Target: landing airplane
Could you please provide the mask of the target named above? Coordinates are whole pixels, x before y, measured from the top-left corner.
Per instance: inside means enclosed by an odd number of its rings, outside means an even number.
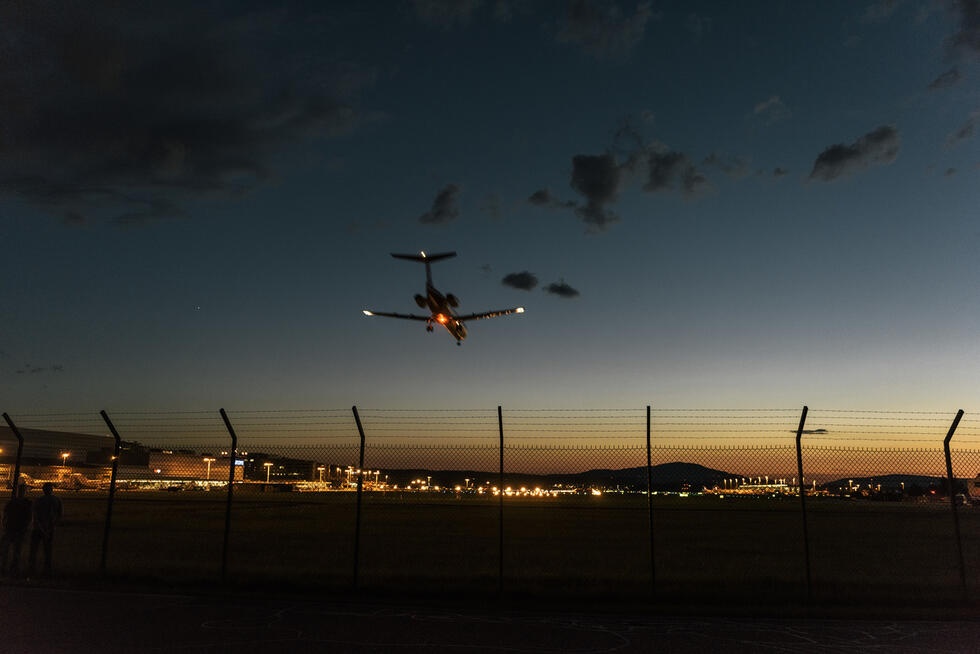
[[[435,324],[441,324],[455,337],[458,345],[466,338],[467,332],[464,321],[490,318],[515,313],[524,313],[523,307],[457,316],[452,309],[459,306],[459,299],[451,293],[444,295],[433,286],[430,263],[454,257],[456,252],[441,253],[428,255],[423,251],[418,255],[398,254],[392,253],[391,257],[424,263],[426,268],[426,295],[416,294],[414,298],[417,305],[423,309],[428,308],[431,315],[425,316],[408,314],[377,312],[366,310],[362,312],[367,316],[379,316],[421,321],[426,322],[426,331],[432,332]]]

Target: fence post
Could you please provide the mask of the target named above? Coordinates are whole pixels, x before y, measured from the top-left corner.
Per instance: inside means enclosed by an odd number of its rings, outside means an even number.
[[[353,567],[353,587],[356,591],[358,587],[360,541],[362,502],[363,473],[365,449],[365,435],[356,405],[353,405],[352,410],[358,430],[360,438],[359,461],[356,502],[356,516],[354,540]]]
[[[647,489],[648,509],[649,531],[650,547],[651,593],[655,595],[656,587],[655,551],[654,536],[654,528],[652,498],[652,464],[651,441],[651,407],[647,404],[646,411],[646,438],[647,460]]]
[[[104,409],[99,413],[107,425],[114,438],[114,447],[111,462],[111,473],[103,538],[100,567],[100,573],[105,574],[107,566],[107,557],[108,545],[117,479],[117,468],[121,445],[121,437]]]
[[[502,420],[502,406],[498,405],[497,410],[498,418],[499,440],[499,480],[498,484],[499,496],[498,531],[499,536],[498,551],[498,592],[502,592],[504,585],[504,436]]]
[[[796,437],[796,446],[799,486],[798,486],[801,505],[806,580],[806,598],[809,602],[812,593],[811,582],[811,576],[810,553],[806,507],[805,498],[805,488],[802,458],[802,452],[801,439],[805,424],[808,411],[808,407],[804,405],[802,411]]]
[[[944,440],[944,451],[947,471],[948,491],[954,524],[961,586],[965,594],[967,590],[965,568],[959,519],[955,497],[955,480],[953,476],[950,448],[950,442],[965,411],[960,409],[954,419]]]
[[[6,412],[3,412],[3,417],[18,441],[18,447],[16,456],[14,473],[11,482],[11,498],[16,498],[17,489],[19,482],[19,478],[24,440],[19,430]]]
[[[223,541],[221,571],[221,581],[224,582],[226,578],[228,556],[230,535],[231,513],[233,498],[233,489],[235,469],[235,461],[237,454],[237,436],[231,423],[224,409],[220,407],[219,412],[231,437],[231,448],[229,451],[229,474],[227,490],[225,524]]]

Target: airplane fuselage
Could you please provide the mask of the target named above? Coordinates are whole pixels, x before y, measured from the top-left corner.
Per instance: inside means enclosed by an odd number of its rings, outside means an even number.
[[[427,324],[427,328],[431,331],[434,324],[442,324],[457,341],[461,341],[466,338],[467,332],[465,325],[457,319],[446,296],[439,292],[431,283],[426,283],[426,304],[432,316]]]

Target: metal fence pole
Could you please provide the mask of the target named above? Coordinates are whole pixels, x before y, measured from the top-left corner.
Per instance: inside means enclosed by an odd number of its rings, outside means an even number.
[[[950,442],[965,411],[960,409],[954,419],[944,440],[944,449],[947,472],[948,490],[954,525],[961,585],[963,592],[967,592],[966,576],[960,525],[955,496],[955,480],[953,475],[950,448]]]
[[[652,463],[651,440],[651,407],[647,404],[646,411],[646,438],[647,460],[647,489],[650,551],[651,593],[656,593],[656,588],[655,547],[654,538],[654,527],[652,497]]]
[[[806,588],[806,597],[808,601],[812,595],[811,578],[810,552],[805,495],[805,484],[802,460],[802,450],[801,439],[805,424],[808,411],[808,407],[804,405],[802,411],[796,437],[796,446],[799,484],[799,493],[801,504],[801,511],[803,531],[804,556],[805,560]]]
[[[100,566],[100,572],[104,575],[107,568],[107,559],[108,545],[117,479],[117,468],[121,445],[121,437],[104,409],[100,414],[112,434],[114,438],[114,447],[111,462],[111,472],[102,547]]]
[[[358,430],[360,438],[359,465],[359,471],[357,485],[355,529],[354,540],[353,567],[353,585],[354,589],[358,589],[359,563],[360,542],[361,528],[362,498],[365,446],[365,435],[356,405],[353,405],[352,410]]]
[[[6,412],[3,412],[3,417],[18,441],[18,445],[15,463],[14,473],[11,482],[11,498],[16,498],[17,489],[19,482],[20,471],[24,440],[19,430]]]
[[[499,496],[498,530],[499,534],[498,553],[498,592],[502,592],[504,585],[504,436],[502,420],[502,408],[499,404],[497,408],[498,417],[499,439],[499,480],[498,484]]]
[[[231,516],[233,497],[233,489],[235,470],[235,461],[237,454],[237,436],[231,423],[224,409],[220,407],[219,412],[231,437],[231,448],[229,451],[229,474],[227,492],[225,522],[222,553],[221,574],[221,581],[224,582],[226,578],[230,536]]]

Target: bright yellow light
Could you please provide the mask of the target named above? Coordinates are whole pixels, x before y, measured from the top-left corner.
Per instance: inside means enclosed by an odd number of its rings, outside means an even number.
[[[420,251],[421,256],[424,258],[426,257],[426,255],[424,251]]]
[[[372,312],[368,310],[363,310],[363,314],[367,316],[372,316],[374,315],[373,312]]]
[[[437,319],[440,323],[445,324],[448,320],[446,316],[442,314],[438,314]]]
[[[518,307],[515,311],[517,313],[522,313],[526,310],[522,307]]]
[[[593,489],[595,488],[591,489],[591,494],[595,496],[600,496],[602,493],[602,491],[598,489]]]

